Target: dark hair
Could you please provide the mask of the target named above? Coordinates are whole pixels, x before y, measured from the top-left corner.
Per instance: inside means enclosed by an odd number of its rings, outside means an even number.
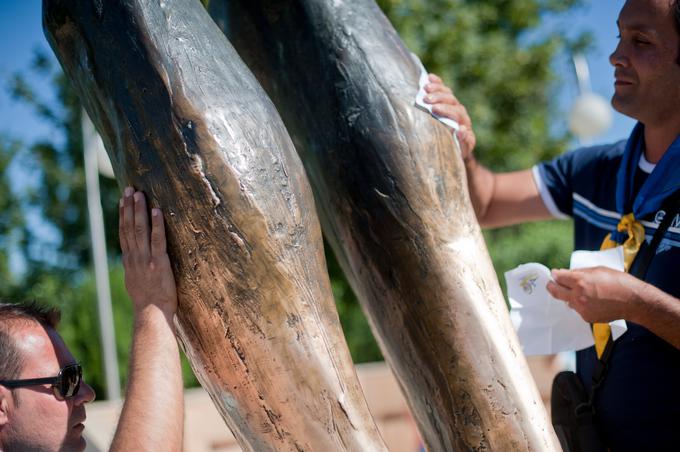
[[[13,330],[18,323],[25,323],[36,322],[46,327],[56,328],[60,319],[60,313],[59,309],[42,305],[34,301],[26,303],[0,303],[0,380],[16,379],[20,374],[23,367],[23,358],[12,335]]]

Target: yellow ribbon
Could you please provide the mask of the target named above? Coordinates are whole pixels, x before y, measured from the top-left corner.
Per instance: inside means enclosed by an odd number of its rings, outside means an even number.
[[[623,243],[624,265],[624,270],[628,272],[645,238],[645,228],[635,218],[632,212],[622,217],[617,227],[618,232],[626,232],[629,238]],[[597,356],[601,358],[610,335],[611,335],[611,330],[608,323],[593,323],[593,334]],[[611,233],[606,236],[601,245],[601,250],[617,247],[621,244],[611,239]]]

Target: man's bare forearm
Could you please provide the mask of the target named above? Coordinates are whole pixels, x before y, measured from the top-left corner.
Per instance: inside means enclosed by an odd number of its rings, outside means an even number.
[[[641,281],[635,292],[638,301],[632,305],[628,320],[640,324],[675,347],[680,349],[680,299],[674,297],[650,284]]]
[[[556,269],[552,271],[553,281],[549,282],[546,288],[553,297],[564,301],[573,309],[577,311],[587,323],[606,323],[620,318],[642,325],[677,348],[680,348],[680,300],[645,282],[627,273],[604,267],[593,267],[574,270]]]
[[[178,346],[170,318],[155,306],[149,305],[137,314],[135,319],[128,385],[126,399],[116,433],[112,442],[111,451],[182,451],[183,411],[183,388]]]
[[[126,187],[119,208],[119,238],[121,246],[126,288],[131,297],[134,313],[134,323],[127,393],[117,430],[113,440],[111,451],[180,451],[182,447],[183,417],[183,388],[178,346],[174,332],[173,318],[177,308],[176,286],[166,248],[166,240],[163,214],[159,208],[153,208],[149,219],[145,195],[141,192],[135,192],[134,187]]]
[[[541,197],[530,169],[520,171],[500,173],[494,173],[479,163],[471,156],[466,161],[466,171],[470,196],[477,219],[481,226],[485,228],[501,227],[531,221],[544,220],[552,218]]]

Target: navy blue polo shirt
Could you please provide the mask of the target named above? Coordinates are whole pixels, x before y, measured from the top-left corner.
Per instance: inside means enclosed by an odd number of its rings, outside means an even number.
[[[616,341],[608,374],[595,399],[599,428],[611,451],[680,450],[680,351],[642,326],[627,321],[628,331]],[[546,207],[558,218],[572,217],[574,221],[574,237],[575,249],[598,250],[606,234],[614,230],[621,216],[616,210],[615,198],[617,173],[624,151],[626,142],[622,141],[611,145],[582,148],[565,154],[549,162],[542,163],[534,167],[534,177]],[[650,264],[645,281],[680,299],[680,216],[676,215]],[[596,359],[595,348],[591,348],[577,352],[577,373],[589,392]],[[646,231],[646,242],[643,247],[647,246],[665,213],[662,209],[640,220]],[[654,167],[642,159],[634,179],[636,192]]]

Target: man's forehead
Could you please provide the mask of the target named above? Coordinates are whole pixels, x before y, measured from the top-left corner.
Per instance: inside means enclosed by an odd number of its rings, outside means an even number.
[[[46,376],[52,375],[65,365],[75,362],[73,357],[60,336],[52,327],[44,326],[37,322],[32,321],[30,322],[22,322],[12,327],[12,334],[17,348],[22,357],[24,364],[22,374],[37,371],[46,375],[35,375],[35,377]]]
[[[672,20],[672,6],[673,0],[627,0],[618,17],[617,24],[620,29],[632,29],[650,32],[656,31],[660,26],[667,25],[668,19]]]

